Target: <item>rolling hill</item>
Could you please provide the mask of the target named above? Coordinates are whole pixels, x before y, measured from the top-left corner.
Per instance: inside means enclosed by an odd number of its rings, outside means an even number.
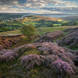
[[[65,17],[61,18],[64,20],[69,20],[73,21],[78,20],[78,15],[76,15],[72,16]]]

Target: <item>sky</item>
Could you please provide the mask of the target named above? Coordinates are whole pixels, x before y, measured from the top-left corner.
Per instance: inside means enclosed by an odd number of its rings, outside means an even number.
[[[29,13],[44,14],[78,14],[78,0],[0,0],[0,13]]]

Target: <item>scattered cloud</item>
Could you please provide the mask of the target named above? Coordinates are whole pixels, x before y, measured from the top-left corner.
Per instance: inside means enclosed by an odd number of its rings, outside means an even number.
[[[69,13],[73,12],[76,12],[77,14],[78,11],[75,10],[78,10],[78,1],[76,0],[0,0],[0,12],[11,12],[9,13],[16,12],[14,13],[19,12],[20,12],[24,13],[22,12],[26,13],[30,12],[31,13],[41,13],[39,14],[43,13],[50,14],[57,13],[55,14],[64,13],[71,12]],[[34,9],[36,10],[33,10]]]
[[[36,9],[34,10],[21,8],[15,8],[8,6],[9,7],[3,6],[5,7],[0,6],[1,8],[0,9],[1,13],[30,13],[43,14],[62,14],[62,12],[57,11],[53,11],[42,9]]]

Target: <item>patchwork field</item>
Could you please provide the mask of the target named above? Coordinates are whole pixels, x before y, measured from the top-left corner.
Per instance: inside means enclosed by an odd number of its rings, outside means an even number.
[[[47,32],[53,32],[57,30],[62,30],[62,31],[66,29],[73,28],[77,28],[78,26],[62,26],[58,27],[41,27],[37,28],[38,31],[41,35]],[[19,35],[23,34],[19,31],[21,30],[16,30],[12,31],[2,32],[0,32],[0,36],[9,36],[15,35]]]

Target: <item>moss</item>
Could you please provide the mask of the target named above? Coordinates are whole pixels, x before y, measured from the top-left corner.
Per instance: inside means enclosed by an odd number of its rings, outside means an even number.
[[[24,55],[36,54],[40,55],[41,54],[38,50],[34,49],[31,49],[31,50],[24,52]]]

